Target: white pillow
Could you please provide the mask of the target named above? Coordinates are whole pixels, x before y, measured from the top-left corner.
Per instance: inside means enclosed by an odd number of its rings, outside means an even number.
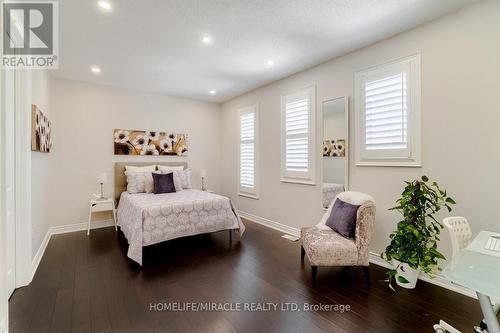
[[[132,193],[153,193],[153,180],[151,172],[142,172],[126,171],[125,174],[127,177],[127,192]]]
[[[183,189],[190,189],[192,188],[191,177],[191,170],[189,169],[185,169],[187,170],[179,171],[174,171],[174,176],[177,172],[177,174],[180,180],[181,185]]]
[[[158,170],[165,172],[172,171],[182,171],[184,170],[184,166],[180,165],[181,166],[168,166],[158,165]]]
[[[139,172],[152,172],[156,171],[156,165],[142,166],[128,166],[126,165],[125,167],[126,171]]]

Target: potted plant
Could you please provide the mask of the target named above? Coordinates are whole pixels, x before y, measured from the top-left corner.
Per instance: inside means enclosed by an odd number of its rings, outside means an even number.
[[[420,271],[433,277],[436,270],[441,270],[438,266],[438,259],[446,259],[437,249],[440,231],[444,226],[433,216],[444,207],[451,213],[451,206],[456,202],[434,182],[429,185],[427,176],[422,176],[421,179],[405,182],[406,186],[401,196],[397,201],[397,206],[389,209],[398,211],[403,215],[403,219],[397,224],[397,230],[390,234],[391,242],[380,256],[388,262],[394,264],[395,268],[387,272],[389,287],[394,290],[392,283],[394,279],[398,285],[407,288],[414,288]]]

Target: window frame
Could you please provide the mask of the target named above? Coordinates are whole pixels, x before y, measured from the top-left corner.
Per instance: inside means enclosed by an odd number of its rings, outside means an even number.
[[[281,95],[281,155],[280,182],[314,185],[316,184],[315,176],[316,166],[316,113],[316,86],[314,85],[289,93]],[[286,170],[286,102],[291,99],[295,99],[305,95],[308,97],[310,102],[308,130],[308,172],[290,171]]]
[[[355,72],[354,78],[355,100],[355,158],[357,166],[389,166],[412,167],[421,167],[421,59],[420,54],[419,53],[390,62]],[[407,94],[407,149],[380,149],[370,150],[366,149],[366,130],[365,107],[365,84],[367,80],[372,81],[400,73],[406,72]]]
[[[249,106],[243,107],[238,109],[238,178],[238,195],[254,199],[259,199],[259,132],[260,128],[259,123],[259,104],[254,104]],[[249,187],[242,186],[241,181],[241,145],[243,141],[241,138],[241,119],[242,115],[249,113],[254,113],[254,138],[253,142],[254,146],[254,185],[253,189]]]

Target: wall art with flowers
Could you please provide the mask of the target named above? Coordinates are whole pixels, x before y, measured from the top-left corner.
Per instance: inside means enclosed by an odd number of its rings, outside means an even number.
[[[127,130],[121,129],[114,129],[114,155],[142,155],[159,156],[163,155],[168,156],[187,156],[188,149],[187,146],[187,134],[176,134],[163,132],[153,131]]]
[[[32,151],[35,151],[49,153],[52,147],[52,132],[51,123],[47,117],[36,105],[32,104],[31,106],[32,114],[31,139],[31,147]]]

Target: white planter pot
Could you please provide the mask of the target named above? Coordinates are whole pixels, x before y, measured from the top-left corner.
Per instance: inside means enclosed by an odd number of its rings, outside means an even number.
[[[396,278],[396,283],[400,286],[404,288],[410,289],[414,289],[416,285],[417,281],[420,271],[420,269],[411,269],[407,263],[401,263],[397,270]],[[409,283],[400,283],[397,278],[398,276],[404,277],[407,281],[408,279]],[[394,261],[395,266],[399,265],[400,263],[399,261],[395,260]]]

